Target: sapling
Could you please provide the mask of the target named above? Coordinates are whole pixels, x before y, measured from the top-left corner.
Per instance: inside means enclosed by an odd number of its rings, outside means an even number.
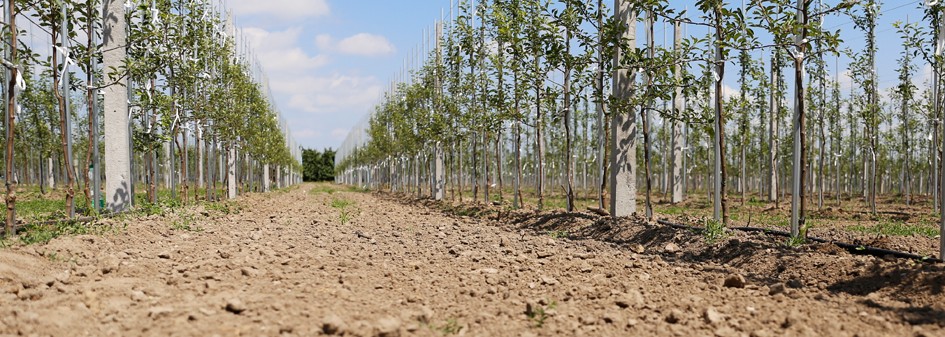
[[[354,202],[349,200],[340,198],[332,199],[331,206],[339,211],[339,220],[342,226],[348,223],[356,216],[361,212],[357,207]]]

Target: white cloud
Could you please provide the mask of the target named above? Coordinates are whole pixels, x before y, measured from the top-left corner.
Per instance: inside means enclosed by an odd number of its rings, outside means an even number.
[[[728,100],[740,94],[739,90],[730,86],[727,84],[723,83],[722,91],[723,97],[724,100]]]
[[[272,83],[273,91],[289,96],[288,107],[311,114],[322,114],[340,111],[347,113],[353,112],[362,113],[369,110],[382,91],[383,87],[380,81],[373,77],[362,77],[336,74],[326,76],[296,76],[292,78],[284,78]]]
[[[300,140],[305,139],[312,139],[317,138],[321,136],[321,133],[315,130],[308,128],[293,132],[294,136]]]
[[[340,141],[339,142],[344,140],[348,134],[350,130],[348,129],[340,128],[336,128],[331,131],[331,135],[335,140]]]
[[[287,29],[283,31],[271,32],[261,28],[253,27],[243,28],[242,30],[247,36],[254,49],[267,48],[290,48],[295,46],[302,31],[301,27],[295,27]]]
[[[248,37],[249,41],[267,72],[271,76],[277,76],[282,73],[296,74],[301,71],[307,71],[319,68],[327,64],[330,59],[325,55],[317,55],[313,56],[306,53],[298,47],[299,37],[302,31],[299,26],[282,31],[271,32],[260,28],[246,28],[242,31]]]
[[[933,72],[931,64],[925,64],[921,69],[919,73],[913,79],[913,84],[920,88],[926,85],[930,85],[933,76]]]
[[[844,70],[839,74],[839,78],[840,88],[842,92],[848,93],[852,87],[853,83],[850,70]]]
[[[391,42],[383,36],[366,33],[359,33],[352,36],[348,37],[336,42],[330,35],[324,34],[318,35],[315,40],[315,44],[319,49],[327,51],[333,51],[344,54],[367,56],[380,56],[394,54],[395,48]]]
[[[311,17],[327,16],[331,12],[327,0],[233,0],[229,2],[234,13],[238,16],[253,16],[258,15],[281,19],[297,19]]]
[[[317,47],[322,50],[329,50],[333,48],[334,39],[330,35],[326,34],[320,34],[316,36],[315,42]]]

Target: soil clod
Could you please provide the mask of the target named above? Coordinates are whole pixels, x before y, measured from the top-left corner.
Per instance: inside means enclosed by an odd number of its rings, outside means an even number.
[[[723,285],[724,287],[733,288],[745,288],[746,284],[746,281],[743,275],[737,274],[732,274],[725,278]]]

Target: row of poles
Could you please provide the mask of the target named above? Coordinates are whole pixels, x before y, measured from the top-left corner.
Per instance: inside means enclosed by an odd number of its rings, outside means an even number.
[[[103,0],[100,14],[103,26],[102,64],[97,64],[88,76],[88,94],[96,99],[89,99],[91,106],[90,140],[92,150],[90,167],[92,203],[97,211],[103,210],[98,201],[104,199],[104,210],[111,212],[124,212],[134,206],[134,154],[132,150],[132,117],[131,110],[133,85],[126,74],[109,85],[98,87],[104,81],[95,78],[95,74],[102,69],[121,69],[126,64],[129,30],[126,18],[129,9],[135,7],[133,2],[128,0]],[[22,65],[18,63],[17,51],[18,43],[15,0],[3,0],[6,46],[3,50],[3,60],[5,135],[7,141],[14,138],[15,121],[19,108],[17,101],[18,90],[23,90]],[[64,137],[66,143],[64,161],[72,161],[72,125],[70,107],[71,84],[68,51],[70,47],[69,13],[66,5],[61,8],[62,22],[59,33],[61,47],[52,46],[62,53],[61,76],[62,105],[66,110]],[[14,204],[16,200],[13,141],[8,141],[4,155],[7,164],[4,175],[7,192],[7,211],[6,232],[11,233],[16,219]],[[269,87],[267,78],[244,38],[238,52],[243,61],[251,71],[250,76],[261,86],[271,105],[275,108],[275,101]],[[300,164],[302,151],[292,136],[287,123],[277,108],[276,113],[283,137],[292,157]],[[301,172],[296,168],[276,168],[276,183],[280,188],[302,182]],[[228,163],[228,198],[236,198],[235,157],[235,146],[231,146]],[[102,186],[102,159],[99,153],[99,135],[103,135],[104,147],[104,197]],[[269,189],[269,168],[266,164],[263,186],[265,190]],[[99,45],[98,34],[90,28],[92,46]],[[70,219],[75,217],[74,197],[68,206]],[[104,118],[104,130],[98,130],[100,112]],[[235,33],[232,21],[228,20],[225,28]],[[76,173],[73,168],[69,174],[71,179]],[[60,65],[52,65],[54,70]]]

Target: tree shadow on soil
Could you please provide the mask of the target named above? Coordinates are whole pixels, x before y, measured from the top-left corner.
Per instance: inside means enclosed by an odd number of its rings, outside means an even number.
[[[864,296],[882,289],[891,285],[899,285],[898,294],[907,295],[921,294],[942,295],[945,290],[945,269],[940,266],[926,266],[922,269],[898,267],[891,268],[873,264],[861,275],[838,282],[828,287],[829,291],[847,293],[853,295]]]
[[[741,233],[736,237],[731,237],[709,244],[701,231],[648,224],[640,219],[634,219],[615,221],[610,218],[578,213],[556,213],[522,218],[515,224],[517,228],[542,232],[551,231],[567,231],[571,240],[596,240],[624,246],[639,244],[647,248],[650,253],[659,255],[668,262],[674,261],[692,263],[710,262],[747,271],[746,278],[753,283],[769,285],[795,279],[806,281],[806,285],[825,283],[825,291],[862,296],[885,289],[889,297],[907,302],[919,297],[939,297],[945,294],[945,266],[924,265],[920,268],[910,267],[901,263],[891,265],[875,263],[864,272],[848,272],[857,269],[854,262],[835,258],[849,253],[831,244],[810,244],[798,248],[786,246],[781,238],[758,233]],[[671,242],[683,247],[679,253],[668,253],[661,251],[663,246]],[[715,268],[704,266],[705,270],[724,274],[730,272],[721,267]],[[938,313],[916,308],[913,316],[925,312],[931,313],[933,320]],[[815,262],[810,258],[810,254],[823,255]]]
[[[683,228],[651,224],[638,217],[619,219],[578,212],[543,212],[505,209],[484,204],[457,206],[429,201],[421,201],[423,205],[455,215],[487,217],[510,229],[531,231],[540,235],[553,232],[565,232],[570,240],[589,240],[614,244],[635,251],[638,244],[644,247],[644,255],[659,256],[666,261],[699,264],[704,271],[723,275],[741,271],[750,283],[761,285],[786,284],[793,288],[818,286],[821,291],[835,294],[843,293],[855,296],[865,296],[875,292],[886,298],[903,302],[903,306],[891,307],[865,299],[861,300],[864,305],[895,314],[912,324],[940,324],[945,321],[945,312],[935,306],[945,294],[945,265],[935,265],[888,258],[858,259],[833,244],[808,244],[795,247],[786,245],[784,238],[761,233],[730,232],[729,236],[709,241],[701,229]],[[679,248],[673,252],[665,248],[671,242]]]
[[[929,306],[911,307],[902,308],[883,305],[872,300],[869,299],[859,302],[868,307],[883,311],[891,312],[896,314],[909,324],[916,325],[937,324],[941,325],[945,324],[945,311],[933,308]]]

